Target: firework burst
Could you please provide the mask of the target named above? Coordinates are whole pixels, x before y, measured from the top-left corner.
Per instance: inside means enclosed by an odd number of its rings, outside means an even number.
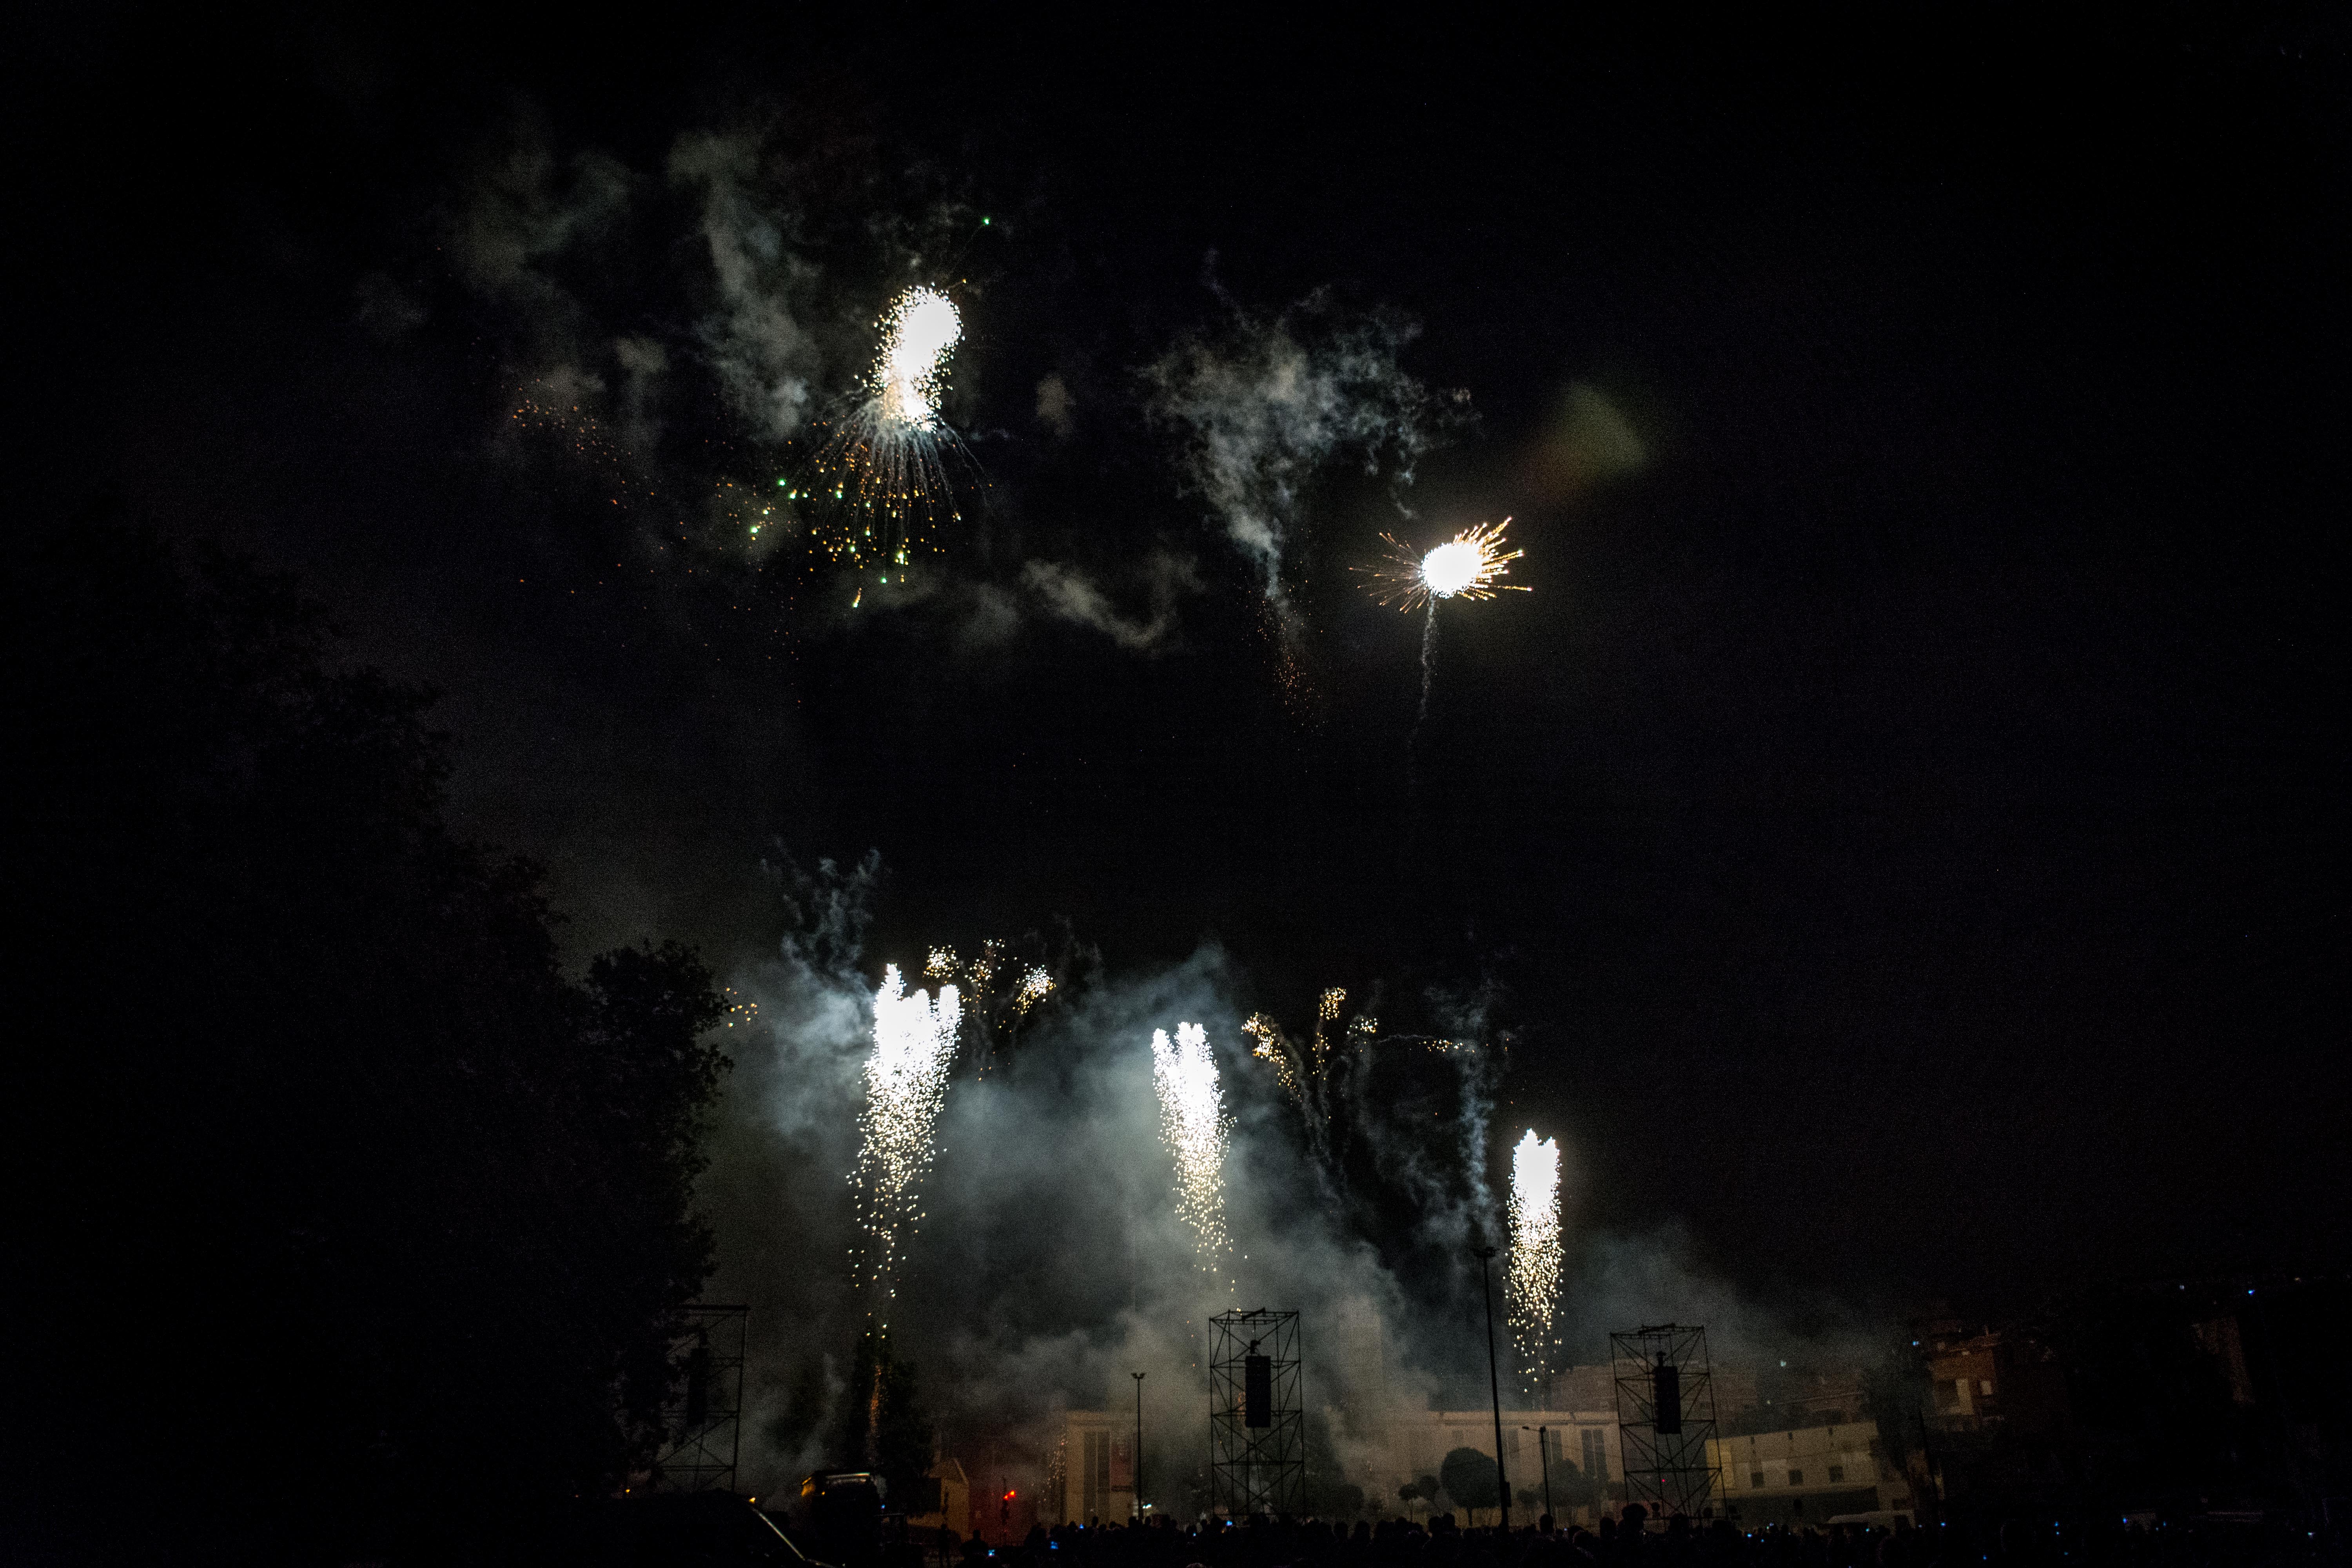
[[[908,522],[941,513],[959,518],[946,462],[961,446],[940,413],[950,357],[961,336],[961,314],[948,295],[928,285],[904,290],[877,324],[880,341],[873,368],[862,383],[862,398],[823,448],[817,463],[833,477],[832,498],[849,506],[853,519],[831,543],[835,556],[903,567],[908,563]]]
[[[935,1003],[926,990],[907,994],[898,966],[889,965],[874,1000],[874,1045],[865,1068],[866,1100],[860,1119],[862,1142],[857,1170],[852,1179],[857,1189],[859,1226],[864,1234],[859,1270],[865,1283],[877,1291],[877,1307],[884,1310],[895,1295],[894,1271],[904,1240],[913,1234],[920,1219],[920,1184],[933,1160],[935,1130],[953,1063],[961,1013],[958,988],[942,984]]]
[[[1392,534],[1381,535],[1389,551],[1381,565],[1358,569],[1371,577],[1368,588],[1377,601],[1408,612],[1446,598],[1490,599],[1501,591],[1529,591],[1523,586],[1496,581],[1507,574],[1507,563],[1524,555],[1522,550],[1503,551],[1504,532],[1511,520],[1507,517],[1501,523],[1481,523],[1456,534],[1454,538],[1417,555]]]
[[[1254,1042],[1252,1057],[1269,1065],[1287,1098],[1303,1110],[1307,1106],[1307,1085],[1294,1050],[1278,1026],[1268,1015],[1254,1014],[1243,1025],[1244,1033]]]
[[[1166,1030],[1154,1030],[1152,1043],[1154,1079],[1160,1103],[1162,1135],[1177,1164],[1177,1205],[1180,1217],[1193,1230],[1201,1271],[1230,1293],[1234,1282],[1225,1272],[1231,1245],[1225,1225],[1223,1184],[1224,1160],[1233,1122],[1225,1111],[1216,1069],[1202,1026],[1181,1022],[1172,1046]]]
[[[1029,1012],[1051,994],[1056,985],[1050,971],[1041,964],[1032,964],[1026,971],[1013,994],[1013,1005],[1015,1019],[1025,1018]]]
[[[1507,1291],[1508,1315],[1526,1392],[1539,1398],[1548,1382],[1558,1344],[1556,1334],[1557,1300],[1563,1262],[1559,1200],[1559,1151],[1556,1139],[1538,1141],[1530,1128],[1513,1151],[1511,1188],[1507,1212],[1510,1243]]]

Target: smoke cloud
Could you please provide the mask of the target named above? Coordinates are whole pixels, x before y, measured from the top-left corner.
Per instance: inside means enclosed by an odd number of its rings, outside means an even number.
[[[1034,560],[1024,564],[1022,583],[1055,618],[1101,631],[1120,647],[1134,652],[1153,652],[1164,647],[1176,627],[1179,595],[1201,591],[1201,584],[1189,562],[1157,551],[1147,559],[1145,570],[1150,610],[1148,619],[1121,615],[1104,590],[1078,567]]]
[[[786,248],[782,222],[758,197],[760,147],[749,135],[704,133],[681,137],[673,148],[667,169],[673,184],[700,195],[700,226],[716,285],[717,308],[704,318],[699,331],[726,399],[757,436],[772,443],[790,439],[807,422],[820,360],[815,342],[796,320],[789,300],[813,275],[813,269]]]
[[[1265,321],[1237,312],[1221,333],[1191,335],[1145,370],[1148,416],[1182,440],[1181,460],[1189,484],[1208,501],[1231,538],[1259,568],[1269,601],[1286,606],[1284,558],[1299,524],[1302,492],[1323,465],[1342,453],[1360,459],[1368,474],[1388,470],[1398,504],[1421,457],[1468,413],[1466,392],[1433,393],[1401,368],[1397,357],[1419,329],[1387,315],[1340,324],[1319,292],[1282,316]]]
[[[1248,1056],[1232,959],[1209,944],[1181,963],[1129,977],[1100,974],[1082,950],[1060,957],[1054,996],[1009,1048],[971,1039],[948,1095],[920,1226],[903,1248],[890,1328],[945,1436],[1012,1444],[1033,1476],[1057,1409],[1125,1407],[1139,1370],[1175,1432],[1207,1398],[1200,1370],[1209,1315],[1233,1307],[1279,1306],[1305,1313],[1311,1403],[1338,1411],[1329,1436],[1340,1465],[1360,1470],[1370,1451],[1347,1415],[1426,1401],[1454,1366],[1414,1347],[1467,1345],[1460,1239],[1482,1216],[1484,1173],[1466,1178],[1462,1139],[1486,1126],[1493,1076],[1485,1049],[1416,1038],[1362,1042],[1361,1095],[1342,1096],[1340,1156],[1308,1131],[1265,1064]],[[859,1068],[870,1040],[873,974],[887,956],[914,976],[925,953],[866,954],[864,939],[880,867],[871,858],[854,868],[782,872],[793,931],[776,957],[734,983],[759,1005],[759,1026],[735,1047],[739,1079],[712,1184],[726,1249],[715,1291],[755,1302],[755,1429],[763,1436],[764,1488],[825,1461],[862,1314],[847,1285],[853,1220],[840,1192],[855,1162]],[[1195,1238],[1179,1218],[1152,1078],[1150,1035],[1182,1022],[1206,1028],[1235,1126],[1224,1180],[1232,1290],[1196,1267]],[[1381,1229],[1401,1216],[1409,1237],[1391,1254],[1429,1250],[1449,1260],[1435,1286],[1411,1283],[1384,1258]],[[1454,1109],[1432,1131],[1423,1100],[1433,1094]]]
[[[1207,1318],[1233,1307],[1300,1310],[1307,1390],[1329,1464],[1386,1500],[1401,1480],[1380,1427],[1396,1411],[1484,1404],[1484,1341],[1471,1239],[1504,1240],[1489,1177],[1521,1129],[1494,1120],[1509,1037],[1494,1025],[1503,1002],[1491,986],[1423,998],[1445,1035],[1381,1034],[1368,1011],[1327,1037],[1322,1093],[1297,1097],[1248,1048],[1235,961],[1213,942],[1163,969],[1119,976],[1069,942],[1042,958],[1056,984],[1017,1031],[967,1026],[915,1228],[903,1237],[890,1310],[890,1340],[946,1449],[1024,1489],[1045,1475],[1063,1409],[1131,1409],[1134,1372],[1144,1372],[1153,1466],[1171,1510],[1185,1508],[1205,1444]],[[866,950],[879,861],[779,872],[793,929],[778,955],[734,981],[760,1021],[730,1047],[739,1065],[728,1125],[706,1190],[723,1243],[714,1298],[752,1302],[753,1357],[744,1485],[763,1492],[853,1456],[838,1452],[842,1417],[864,1401],[848,1376],[867,1300],[850,1287],[855,1218],[847,1198],[876,978],[888,958],[916,984],[930,953]],[[1862,1352],[1869,1336],[1845,1318],[1805,1339],[1700,1267],[1683,1234],[1575,1237],[1573,1150],[1563,1163],[1570,1255],[1559,1328],[1567,1362],[1601,1360],[1610,1331],[1668,1320],[1707,1324],[1718,1360]],[[1223,1190],[1232,1287],[1198,1266],[1197,1238],[1181,1220],[1152,1078],[1151,1034],[1183,1022],[1205,1028],[1234,1125]],[[967,1019],[989,1017],[988,1005],[966,990]],[[997,995],[1018,968],[998,952]]]

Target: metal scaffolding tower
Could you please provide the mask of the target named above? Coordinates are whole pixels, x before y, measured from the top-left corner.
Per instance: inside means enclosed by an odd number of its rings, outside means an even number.
[[[1296,1311],[1258,1310],[1228,1312],[1211,1319],[1211,1510],[1234,1518],[1298,1513],[1303,1504],[1306,1449],[1298,1315]]]
[[[1630,1501],[1643,1502],[1659,1518],[1680,1512],[1695,1519],[1711,1517],[1722,1488],[1710,1449],[1717,1434],[1716,1412],[1704,1329],[1670,1324],[1611,1334],[1623,1479]]]
[[[749,1306],[693,1305],[683,1309],[669,1354],[672,1380],[662,1415],[663,1443],[652,1468],[652,1488],[664,1492],[734,1491],[740,1447],[742,1389]]]

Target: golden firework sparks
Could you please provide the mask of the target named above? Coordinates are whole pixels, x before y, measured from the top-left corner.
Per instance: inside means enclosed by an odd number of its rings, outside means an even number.
[[[1498,582],[1507,572],[1507,563],[1524,555],[1522,550],[1502,550],[1504,531],[1512,520],[1507,517],[1498,523],[1480,523],[1423,552],[1416,553],[1392,534],[1381,535],[1389,551],[1381,565],[1357,568],[1373,579],[1367,588],[1378,602],[1409,612],[1444,598],[1490,599],[1501,591],[1529,591],[1523,586]]]
[[[1023,1016],[1052,993],[1055,984],[1051,973],[1045,966],[1033,964],[1026,972],[1014,994],[1013,1002],[1016,1016]]]
[[[1303,1108],[1306,1104],[1306,1088],[1292,1060],[1292,1052],[1287,1041],[1274,1020],[1263,1012],[1250,1016],[1243,1025],[1243,1031],[1255,1042],[1252,1052],[1254,1058],[1269,1064],[1284,1091],[1294,1103]]]

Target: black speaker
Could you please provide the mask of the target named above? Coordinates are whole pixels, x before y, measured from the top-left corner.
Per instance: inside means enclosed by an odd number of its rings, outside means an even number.
[[[1654,1430],[1660,1435],[1678,1435],[1683,1431],[1678,1368],[1661,1362],[1654,1370]]]
[[[1265,1355],[1251,1354],[1245,1358],[1244,1396],[1244,1424],[1246,1427],[1264,1428],[1270,1426],[1272,1411],[1271,1359]]]

